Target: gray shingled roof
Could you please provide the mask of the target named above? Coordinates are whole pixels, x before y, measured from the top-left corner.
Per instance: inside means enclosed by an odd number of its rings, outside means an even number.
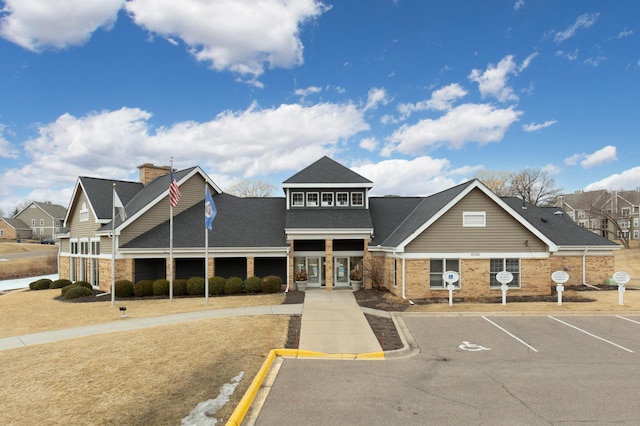
[[[318,209],[291,209],[286,212],[286,216],[285,225],[286,229],[366,229],[368,230],[373,228],[370,212],[366,209],[338,208],[324,209],[320,208]]]
[[[288,247],[284,232],[284,226],[286,203],[284,198],[241,198],[226,194],[214,194],[213,198],[217,212],[213,224],[213,229],[209,233],[209,247],[275,247],[284,248]],[[204,200],[174,217],[174,248],[204,247]],[[165,248],[169,246],[169,220],[161,224],[126,244],[122,248],[138,248],[142,249]]]
[[[371,246],[395,247],[399,245],[447,204],[467,188],[474,181],[472,180],[441,192],[424,198],[386,197],[370,197],[370,206],[374,229],[374,238],[371,242]]]
[[[50,216],[55,219],[64,219],[66,215],[67,209],[61,205],[53,204],[49,202],[35,202],[40,208]]]
[[[325,156],[315,162],[283,182],[284,185],[291,184],[318,184],[329,183],[352,184],[361,185],[365,184],[370,185],[372,182],[332,159]]]
[[[144,186],[138,182],[123,181],[104,179],[89,177],[79,177],[80,181],[85,193],[93,208],[98,220],[109,220],[112,218],[113,188],[113,184],[116,183],[116,190],[121,201],[126,206],[136,194],[142,190]]]
[[[13,228],[17,230],[30,230],[31,228],[21,220],[20,219],[12,218],[2,218],[2,220],[3,220]]]
[[[560,212],[564,213],[562,209],[558,207],[541,207],[535,206],[529,203],[524,203],[526,209],[522,209],[523,203],[521,199],[514,197],[504,197],[503,200],[519,214],[558,246],[617,246],[618,244],[592,232],[578,225],[566,214],[554,214]]]

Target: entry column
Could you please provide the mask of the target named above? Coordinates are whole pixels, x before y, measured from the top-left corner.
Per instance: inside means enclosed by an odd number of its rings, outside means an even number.
[[[333,291],[333,240],[329,239],[325,239],[325,275],[326,291]]]

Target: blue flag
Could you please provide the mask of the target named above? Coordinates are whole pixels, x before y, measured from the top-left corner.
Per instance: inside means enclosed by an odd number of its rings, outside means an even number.
[[[217,211],[213,200],[208,187],[207,187],[206,191],[205,202],[205,224],[208,230],[212,230],[212,223],[217,213]]]

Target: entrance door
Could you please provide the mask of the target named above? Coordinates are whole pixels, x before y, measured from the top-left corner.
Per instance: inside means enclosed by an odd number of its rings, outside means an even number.
[[[334,257],[334,286],[349,286],[349,257]]]
[[[308,285],[316,286],[325,285],[322,281],[322,272],[323,262],[321,257],[307,257],[307,267]]]

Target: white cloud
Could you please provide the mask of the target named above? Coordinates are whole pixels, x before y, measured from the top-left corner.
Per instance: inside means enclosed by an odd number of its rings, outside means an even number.
[[[525,3],[524,0],[516,0],[514,4],[514,10],[518,10],[524,7]]]
[[[638,182],[640,182],[640,166],[626,170],[621,173],[612,175],[601,180],[588,185],[584,189],[588,191],[600,189],[619,190],[633,190],[638,188]]]
[[[86,42],[94,31],[101,27],[109,29],[116,21],[118,12],[126,0],[97,0],[93,1],[79,0],[54,1],[50,0],[5,0],[5,5],[0,11],[4,15],[0,20],[0,36],[31,51],[37,52],[49,47],[56,48],[63,48],[74,45],[80,45]]]
[[[367,102],[364,108],[365,111],[371,109],[376,109],[379,103],[384,105],[388,104],[389,100],[386,90],[383,88],[371,88],[368,93],[368,97]]]
[[[9,132],[5,125],[0,122],[0,158],[17,158],[18,154],[18,151],[12,147],[10,142],[5,138],[4,134]]]
[[[630,36],[634,34],[634,31],[632,30],[628,30],[625,28],[624,30],[619,33],[616,37],[618,39],[625,38]]]
[[[467,143],[475,142],[481,145],[491,142],[500,141],[511,124],[515,122],[522,113],[513,108],[500,109],[487,104],[464,104],[449,111],[444,115],[436,120],[430,119],[424,119],[414,125],[405,125],[398,129],[388,138],[389,142],[383,149],[381,155],[389,155],[395,151],[410,154],[414,154],[426,148],[433,148],[444,145],[452,149],[460,149]]]
[[[429,195],[451,187],[457,183],[454,177],[455,171],[450,170],[450,162],[445,159],[437,159],[427,156],[422,156],[411,160],[395,159],[351,167],[353,171],[373,181],[372,195]]]
[[[569,61],[573,61],[577,59],[579,52],[579,48],[578,50],[577,48],[570,52],[559,50],[555,52],[555,56],[562,57],[569,60]]]
[[[524,124],[522,129],[526,132],[532,132],[549,127],[557,123],[557,121],[555,120],[549,120],[542,123],[534,123]]]
[[[584,28],[588,28],[592,26],[597,20],[599,16],[599,13],[593,13],[591,14],[584,14],[580,15],[572,25],[565,30],[560,32],[557,32],[554,37],[554,41],[558,44],[568,39],[573,37],[579,29]]]
[[[286,1],[282,0],[265,0],[258,2],[251,0],[241,0],[218,2],[208,2],[196,0],[129,0],[125,7],[137,24],[164,37],[181,38],[189,47],[191,52],[199,61],[210,62],[212,67],[218,71],[229,70],[245,76],[259,77],[264,71],[264,66],[288,68],[300,65],[303,61],[302,53],[303,47],[299,37],[300,28],[303,23],[316,18],[330,8],[315,0]]]
[[[412,113],[416,111],[431,110],[445,111],[451,109],[453,102],[462,97],[466,96],[467,92],[458,83],[454,83],[440,89],[433,91],[430,99],[416,103],[402,103],[398,105],[398,109],[403,119],[407,118]]]
[[[585,64],[590,65],[594,67],[598,67],[601,63],[607,60],[607,58],[603,56],[600,55],[598,56],[587,58],[584,62]]]
[[[534,58],[538,56],[538,52],[534,52],[525,58],[525,59],[522,63],[518,68],[518,72],[521,72],[528,68]]]
[[[65,113],[53,122],[40,126],[38,136],[24,143],[25,153],[31,161],[24,167],[5,170],[0,178],[16,187],[50,188],[55,185],[72,185],[78,176],[86,175],[127,180],[141,163],[167,164],[172,156],[176,167],[187,167],[197,164],[204,168],[211,167],[218,175],[226,176],[249,177],[296,169],[336,151],[338,143],[368,128],[361,111],[354,104],[336,104],[322,103],[306,107],[295,104],[288,104],[262,109],[254,105],[243,111],[227,111],[206,122],[181,121],[169,127],[154,128],[149,122],[152,114],[137,108],[125,108],[115,111],[95,112],[79,118]]]
[[[359,144],[360,147],[368,151],[373,152],[377,149],[378,143],[378,141],[373,137],[369,137],[361,140]]]
[[[305,97],[311,94],[316,94],[321,92],[322,90],[323,89],[317,86],[311,86],[304,89],[297,89],[295,90],[295,94],[302,97]]]
[[[591,154],[581,153],[574,154],[564,160],[564,165],[574,166],[578,164],[585,169],[597,166],[617,160],[617,150],[615,146],[609,145]]]
[[[517,101],[518,97],[513,92],[512,88],[507,85],[508,75],[517,73],[517,68],[512,55],[508,55],[501,60],[497,65],[490,64],[484,72],[474,68],[468,77],[472,81],[478,83],[480,92],[483,98],[490,97],[494,97],[502,102],[513,101]]]

